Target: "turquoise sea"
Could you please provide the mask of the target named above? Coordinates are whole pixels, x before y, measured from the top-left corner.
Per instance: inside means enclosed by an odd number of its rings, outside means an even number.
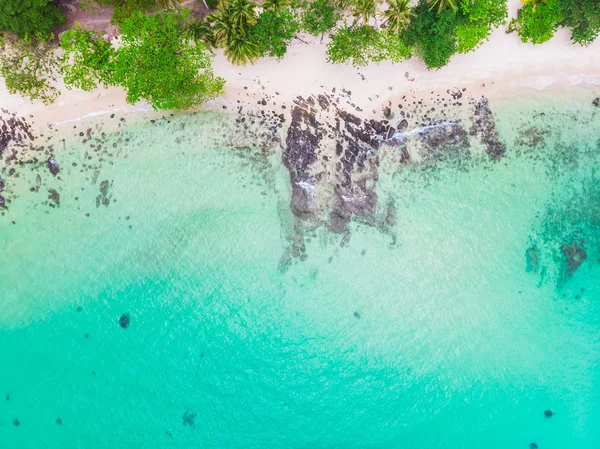
[[[300,226],[290,207],[290,179],[278,147],[260,148],[244,145],[244,139],[227,136],[234,119],[224,114],[208,113],[121,122],[117,133],[108,118],[65,124],[39,150],[40,163],[0,166],[8,202],[0,217],[0,449],[167,448],[242,449],[434,449],[592,449],[600,447],[600,110],[592,106],[590,94],[539,95],[492,102],[497,130],[508,151],[499,161],[465,158],[461,152],[433,161],[398,165],[393,157],[382,157],[377,184],[378,208],[393,200],[396,220],[385,228],[354,219],[344,235],[333,233],[322,223]],[[303,233],[304,257],[290,259],[285,256],[298,233]],[[45,163],[51,153],[61,170],[53,177]],[[576,250],[580,266],[569,268],[568,249]]]

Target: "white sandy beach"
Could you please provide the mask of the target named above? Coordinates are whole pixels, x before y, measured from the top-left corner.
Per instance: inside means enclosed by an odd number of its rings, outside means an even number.
[[[412,58],[399,64],[384,63],[357,69],[349,65],[330,64],[326,60],[326,37],[321,44],[320,39],[305,35],[301,37],[308,45],[296,39],[291,44],[285,57],[281,60],[266,58],[251,66],[233,66],[219,51],[214,61],[214,72],[226,80],[224,96],[206,105],[212,107],[240,102],[254,104],[258,95],[277,95],[280,101],[289,102],[299,95],[306,96],[336,88],[349,90],[357,104],[365,105],[369,102],[380,104],[400,95],[426,93],[456,87],[467,87],[471,95],[484,95],[491,98],[503,97],[550,89],[578,89],[588,87],[600,87],[600,39],[588,47],[571,44],[568,30],[559,30],[552,40],[542,45],[523,44],[516,34],[506,34],[506,25],[495,31],[487,42],[474,52],[455,56],[447,67],[430,72],[418,58]],[[62,94],[52,106],[46,106],[7,93],[4,83],[0,79],[0,106],[23,116],[33,116],[33,124],[38,126],[65,121],[88,115],[107,112],[145,110],[151,109],[146,104],[128,105],[121,88],[99,89],[89,92],[62,89]],[[520,0],[509,0],[509,17],[515,17],[521,4]]]

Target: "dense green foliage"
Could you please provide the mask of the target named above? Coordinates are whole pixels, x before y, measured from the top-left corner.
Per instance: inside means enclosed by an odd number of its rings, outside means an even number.
[[[355,26],[345,26],[337,30],[333,36],[327,47],[328,62],[339,63],[351,62],[355,66],[364,66],[372,62],[376,63],[386,60],[391,60],[394,62],[398,62],[411,56],[411,50],[400,39],[398,35],[386,30],[378,30],[368,25]]]
[[[0,53],[0,74],[4,79],[8,92],[12,94],[19,94],[32,100],[40,100],[46,105],[52,103],[57,97],[59,92],[53,84],[56,80],[55,70],[58,60],[52,46],[48,45],[49,38],[25,39],[13,41],[6,39],[3,43],[3,47]]]
[[[135,103],[143,98],[156,109],[182,109],[198,105],[220,93],[224,82],[221,78],[214,77],[211,65],[211,58],[202,43],[190,44],[182,27],[183,17],[177,14],[162,13],[149,17],[139,12],[131,18],[126,20],[121,27],[122,40],[114,59],[114,72],[110,80],[126,89],[128,103]]]
[[[454,32],[457,21],[457,12],[451,8],[446,8],[442,12],[438,13],[433,9],[428,6],[426,2],[422,0],[415,10],[416,15],[410,26],[404,29],[402,33],[402,38],[405,43],[413,47],[416,54],[424,61],[428,68],[439,68],[445,66],[453,55],[457,52],[457,39]]]
[[[564,20],[562,25],[572,29],[571,40],[576,43],[583,45],[588,45],[596,39],[600,34],[600,1],[596,0],[560,0],[560,6]]]
[[[302,15],[302,28],[309,33],[316,36],[320,35],[334,28],[342,16],[331,0],[316,0],[304,5],[305,9]]]
[[[7,31],[21,37],[40,35],[47,36],[52,30],[56,26],[64,22],[64,16],[62,12],[56,5],[53,0],[0,0],[0,31]]]
[[[571,40],[581,45],[588,45],[600,35],[600,1],[596,0],[541,0],[525,4],[519,12],[518,18],[511,20],[510,31],[516,31],[524,43],[530,41],[535,44],[543,43],[551,39],[557,29],[561,26],[571,28]]]
[[[293,38],[299,29],[299,25],[292,12],[289,8],[277,8],[277,12],[274,10],[264,10],[258,17],[257,22],[250,32],[250,39],[257,43],[261,56],[283,57],[287,50],[287,41]]]
[[[522,41],[526,42],[530,41],[535,44],[539,44],[550,40],[553,36],[563,18],[561,11],[558,5],[558,0],[549,0],[537,3],[526,3],[519,12],[518,18],[511,21],[511,29],[516,30]]]
[[[78,29],[64,34],[60,42],[65,51],[60,67],[66,84],[86,90],[93,89],[100,83],[106,86],[113,85],[123,86],[127,94],[127,102],[134,103],[144,99],[156,109],[182,109],[198,105],[220,93],[224,80],[214,77],[211,66],[211,58],[202,43],[190,44],[183,22],[186,15],[167,13],[160,13],[150,17],[139,12],[132,17],[124,21],[121,27],[121,45],[116,49],[92,32]]]
[[[455,31],[457,39],[458,53],[466,53],[475,49],[488,38],[491,33],[493,28],[498,27],[506,22],[508,15],[508,11],[506,1],[490,0],[460,0],[460,16]]]
[[[77,28],[66,32],[61,36],[61,45],[65,55],[61,58],[59,70],[63,76],[65,85],[69,88],[74,87],[88,91],[97,87],[99,83],[109,86],[114,84],[113,75],[113,63],[116,52],[109,43],[92,31],[85,30],[78,26]]]
[[[489,37],[493,28],[499,26],[505,22],[508,14],[506,0],[460,0],[460,2],[429,2],[421,0],[414,10],[414,16],[409,24],[401,33],[404,43],[414,47],[414,53],[423,59],[428,68],[439,68],[445,66],[455,53],[466,53],[475,49]]]
[[[185,108],[199,104],[221,92],[224,81],[212,74],[212,53],[219,47],[233,64],[254,63],[260,56],[283,57],[291,40],[301,31],[323,38],[330,31],[332,39],[327,45],[327,59],[333,63],[348,63],[359,66],[386,61],[399,62],[416,54],[431,69],[446,66],[454,54],[472,52],[489,37],[493,29],[507,21],[507,0],[419,0],[416,6],[412,0],[265,0],[259,15],[254,0],[205,0],[211,9],[217,8],[204,19],[190,19],[188,10],[180,10],[180,0],[81,0],[80,7],[92,10],[99,5],[114,6],[113,22],[120,26],[120,44],[114,47],[102,34],[77,27],[63,33],[59,44],[65,52],[58,58],[51,36],[50,30],[65,19],[53,0],[0,0],[0,28],[21,37],[5,39],[0,44],[0,75],[4,78],[9,91],[48,103],[53,101],[59,93],[55,86],[56,75],[61,74],[67,88],[94,89],[99,85],[124,87],[129,103],[144,99],[155,108]],[[587,45],[600,35],[600,0],[531,0],[524,3],[517,18],[511,21],[509,31],[516,31],[524,42],[541,43],[550,39],[559,27],[570,27],[572,42]],[[351,26],[347,20],[349,16],[355,17]]]

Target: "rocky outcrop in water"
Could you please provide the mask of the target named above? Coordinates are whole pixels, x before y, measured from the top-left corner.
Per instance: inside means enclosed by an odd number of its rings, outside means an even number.
[[[574,241],[570,244],[561,246],[561,249],[566,258],[567,269],[567,273],[570,277],[576,271],[587,258],[587,254],[583,247],[584,245],[582,241]]]
[[[10,145],[15,148],[14,154],[7,158],[16,157],[16,148],[24,146],[26,142],[34,141],[34,136],[30,126],[24,117],[18,117],[15,113],[11,113],[4,109],[0,109],[0,159],[2,159],[3,154],[8,147]]]
[[[319,95],[316,99],[312,97],[305,99],[298,97],[291,112],[292,120],[288,131],[283,158],[284,164],[290,173],[292,189],[291,208],[295,215],[307,218],[319,218],[322,212],[329,212],[329,228],[335,233],[343,233],[352,216],[360,216],[367,219],[376,211],[377,199],[373,181],[377,180],[377,152],[382,141],[392,136],[395,130],[387,120],[364,120],[339,107],[339,98],[331,95]]]
[[[482,97],[475,105],[475,110],[472,127],[471,126],[470,134],[474,136],[478,136],[486,147],[487,154],[494,160],[498,160],[502,158],[506,152],[506,145],[500,141],[496,127],[495,120],[493,113],[491,110],[488,99]]]
[[[539,254],[538,250],[536,246],[532,246],[526,250],[526,272],[537,272],[539,267]]]
[[[185,426],[189,426],[193,428],[195,427],[195,420],[196,414],[188,411],[186,411],[183,416],[183,425]]]

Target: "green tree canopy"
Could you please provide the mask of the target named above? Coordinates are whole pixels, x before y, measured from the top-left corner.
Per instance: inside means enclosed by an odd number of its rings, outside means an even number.
[[[457,50],[457,39],[455,34],[455,30],[457,23],[457,11],[452,8],[446,8],[439,13],[428,5],[427,0],[421,0],[418,6],[414,9],[415,17],[411,22],[410,26],[406,27],[401,34],[404,43],[414,48],[414,52],[424,61],[428,68],[439,68],[446,65]]]
[[[512,32],[516,30],[523,43],[530,41],[535,44],[541,44],[551,39],[564,17],[557,0],[545,0],[538,3],[527,3],[519,11],[518,18],[512,20],[509,28]]]
[[[411,56],[411,49],[402,42],[398,35],[386,30],[378,30],[371,26],[367,25],[356,26],[345,26],[337,30],[333,36],[327,47],[328,62],[339,63],[351,62],[356,67],[364,66],[372,62],[378,63],[385,60],[390,60],[393,62],[398,62]]]
[[[326,32],[334,28],[337,23],[341,18],[341,16],[331,0],[316,0],[312,2],[305,3],[305,9],[302,15],[302,28],[310,34],[317,36]]]
[[[11,94],[19,94],[32,100],[40,100],[46,105],[52,103],[60,93],[54,84],[56,80],[56,68],[58,63],[53,46],[49,45],[47,40],[52,38],[51,34],[48,38],[26,39],[11,40],[7,39],[3,42],[3,46],[0,50],[0,75],[4,78],[7,89]]]
[[[257,43],[261,54],[279,58],[283,57],[287,50],[287,41],[293,38],[299,29],[299,25],[292,12],[289,8],[280,8],[276,10],[265,10],[259,16],[256,24],[252,29],[250,33],[250,39]]]
[[[189,35],[185,26],[186,14],[178,14],[163,12],[150,17],[140,12],[125,20],[121,27],[121,42],[118,48],[114,48],[92,32],[80,29],[72,30],[64,35],[61,44],[66,52],[61,64],[61,69],[67,84],[87,90],[92,89],[98,84],[122,86],[125,90],[129,104],[145,100],[155,109],[183,109],[195,106],[213,98],[221,92],[224,83],[222,79],[214,76],[212,70],[212,58],[203,43],[188,41]]]
[[[224,80],[213,75],[211,57],[203,44],[197,42],[192,45],[187,39],[183,24],[185,15],[169,13],[161,13],[150,17],[142,13],[138,13],[124,22],[121,28],[122,40],[114,61],[114,82],[124,87],[127,93],[127,101],[131,103],[144,99],[156,109],[183,109],[198,105],[214,97],[221,92]]]
[[[64,16],[62,12],[56,5],[53,0],[0,0],[0,31],[8,31],[20,37],[40,35],[47,36],[52,30],[56,26],[64,23]]]

